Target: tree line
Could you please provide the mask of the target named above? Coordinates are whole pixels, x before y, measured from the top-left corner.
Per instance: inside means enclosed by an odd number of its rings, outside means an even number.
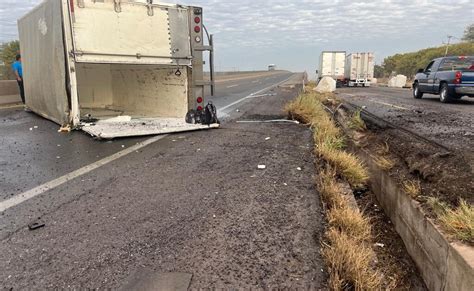
[[[445,56],[447,45],[437,47],[424,49],[415,52],[398,54],[385,58],[382,65],[376,65],[375,70],[375,74],[376,78],[389,77],[396,74],[406,75],[408,78],[412,78],[416,73],[418,69],[425,68],[432,59]],[[474,23],[466,28],[461,43],[453,44],[449,45],[449,48],[447,56],[474,55]]]

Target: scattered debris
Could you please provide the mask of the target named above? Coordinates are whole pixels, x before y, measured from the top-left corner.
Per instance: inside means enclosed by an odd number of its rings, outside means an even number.
[[[41,228],[45,226],[45,223],[40,222],[38,221],[39,222],[34,222],[29,224],[28,226],[29,230],[35,230]]]
[[[268,137],[265,139],[267,141],[271,139],[272,138]]]
[[[29,128],[30,131],[34,130],[32,129],[34,128]]]
[[[258,169],[262,169],[260,170],[266,169],[266,165],[258,165]]]
[[[302,168],[300,167],[297,168],[298,171],[302,171]]]
[[[249,120],[237,121],[237,123],[281,123],[289,123],[300,124],[300,122],[295,120],[280,119],[278,120]]]
[[[62,158],[60,156],[56,156],[57,160],[58,159]]]
[[[385,246],[385,244],[379,243],[375,243],[374,245],[378,247],[384,248]]]
[[[38,129],[38,126],[35,126],[32,128],[37,129]]]
[[[61,127],[60,128],[58,131],[58,132],[63,133],[68,133],[72,130],[71,129],[70,125],[65,125]]]

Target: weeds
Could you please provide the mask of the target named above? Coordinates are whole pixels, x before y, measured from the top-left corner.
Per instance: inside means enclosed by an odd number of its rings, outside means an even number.
[[[437,216],[444,230],[451,236],[463,242],[468,243],[472,245],[474,244],[474,207],[470,205],[461,199],[458,207],[455,209],[450,208],[448,205],[442,202],[436,198],[429,198],[428,203],[433,210]]]
[[[374,162],[383,170],[388,171],[392,169],[395,165],[396,164],[395,161],[394,161],[388,157],[382,156],[374,156]]]
[[[358,243],[358,241],[349,235],[343,232],[332,229],[327,232],[326,236],[332,244],[323,249],[323,255],[331,271],[329,281],[331,290],[376,290],[380,288],[382,282],[382,278],[381,274],[373,270],[371,266],[375,258],[373,251],[369,246]]]
[[[290,103],[285,107],[290,117],[296,118],[305,123],[310,124],[314,132],[314,138],[317,149],[317,153],[332,165],[337,171],[341,175],[353,186],[357,186],[365,184],[368,179],[367,170],[359,159],[355,156],[344,151],[345,141],[342,132],[336,125],[329,115],[324,109],[322,101],[327,100],[329,96],[322,94],[317,94],[313,92],[306,92],[297,97],[293,102]]]
[[[318,151],[321,156],[329,163],[337,169],[338,173],[340,173],[352,186],[356,187],[361,186],[365,184],[369,178],[368,174],[366,169],[360,160],[354,155],[350,153],[333,148],[324,143],[318,146]]]
[[[336,229],[348,235],[352,238],[359,241],[370,240],[371,238],[371,231],[370,220],[362,215],[359,211],[349,207],[346,205],[342,207],[334,208],[330,209],[328,213],[328,220],[330,225]]]
[[[349,128],[359,131],[364,131],[367,129],[366,125],[361,116],[361,110],[357,110],[353,115],[349,122]]]
[[[362,186],[367,182],[368,176],[366,168],[356,156],[344,151],[345,143],[344,136],[331,117],[324,109],[323,102],[327,102],[333,96],[322,94],[315,94],[309,86],[307,91],[286,106],[288,115],[310,125],[314,133],[314,139],[316,147],[316,153],[328,163],[327,168],[320,173],[318,187],[322,198],[328,207],[328,213],[329,229],[326,235],[329,244],[323,247],[323,255],[330,269],[330,285],[333,290],[351,289],[360,290],[380,289],[382,276],[371,267],[375,257],[370,245],[372,239],[370,221],[357,210],[351,208],[337,179],[338,174],[353,186]]]
[[[411,197],[414,198],[418,197],[421,193],[422,189],[421,186],[420,181],[416,180],[417,181],[408,180],[410,181],[404,181],[403,184],[403,188],[406,193]]]

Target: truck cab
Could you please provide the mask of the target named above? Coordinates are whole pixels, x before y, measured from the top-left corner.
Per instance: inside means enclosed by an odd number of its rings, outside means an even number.
[[[418,99],[422,98],[425,93],[440,95],[440,102],[447,103],[463,97],[463,96],[474,97],[474,56],[454,56],[434,59],[423,69],[419,69],[413,84],[413,94],[414,98]]]

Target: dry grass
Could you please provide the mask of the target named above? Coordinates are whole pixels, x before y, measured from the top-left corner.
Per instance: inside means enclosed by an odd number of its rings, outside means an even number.
[[[332,229],[326,233],[328,241],[332,244],[323,249],[323,256],[328,264],[330,271],[329,285],[332,290],[375,290],[380,288],[382,282],[382,278],[381,274],[373,270],[371,266],[375,259],[375,255],[369,246],[360,243],[355,239],[346,233]]]
[[[314,93],[309,85],[306,91],[285,107],[289,116],[310,125],[313,131],[317,154],[328,162],[328,167],[320,173],[320,177],[318,181],[318,187],[322,198],[328,207],[328,215],[329,229],[326,235],[328,244],[323,247],[323,255],[330,269],[330,283],[331,289],[336,290],[348,289],[365,290],[380,289],[382,275],[373,270],[372,266],[375,256],[370,246],[372,239],[370,221],[357,210],[351,208],[337,179],[338,174],[354,186],[362,186],[367,182],[368,176],[366,168],[356,156],[344,151],[345,143],[344,136],[324,108],[323,103],[329,100],[335,100],[333,95]]]
[[[329,163],[336,168],[339,173],[353,186],[357,187],[366,184],[369,178],[367,171],[365,167],[361,161],[354,155],[350,153],[333,148],[323,143],[318,146],[318,151],[321,156]]]
[[[366,125],[361,116],[361,111],[359,110],[357,110],[353,115],[349,122],[349,128],[359,131],[363,131],[367,130],[367,129]]]
[[[392,169],[395,166],[396,162],[390,158],[386,156],[373,156],[374,162],[383,170],[388,171]]]
[[[460,201],[459,206],[455,209],[450,208],[448,205],[442,202],[435,198],[431,198],[427,201],[436,214],[440,223],[445,231],[452,237],[461,241],[474,245],[474,207],[463,200]]]
[[[417,181],[408,180],[403,182],[403,188],[406,193],[413,198],[414,198],[418,197],[421,193],[422,189],[421,186],[420,181],[415,180]]]
[[[370,220],[362,215],[358,210],[351,208],[347,205],[343,207],[334,208],[330,209],[328,213],[328,220],[330,225],[339,231],[346,234],[352,238],[358,241],[363,241],[372,239],[371,233],[371,229]]]
[[[334,208],[341,208],[348,204],[343,196],[341,195],[342,191],[341,187],[336,178],[336,173],[332,168],[328,168],[319,174],[319,181],[318,186],[323,201],[327,204],[329,209]]]
[[[358,186],[366,183],[368,179],[367,170],[359,159],[353,155],[343,151],[345,144],[344,136],[330,116],[324,109],[322,102],[328,99],[331,99],[329,95],[315,93],[310,90],[297,98],[286,106],[286,110],[291,118],[295,118],[307,124],[310,124],[314,132],[314,138],[317,149],[317,153],[334,166],[338,173],[344,177],[351,185]]]

